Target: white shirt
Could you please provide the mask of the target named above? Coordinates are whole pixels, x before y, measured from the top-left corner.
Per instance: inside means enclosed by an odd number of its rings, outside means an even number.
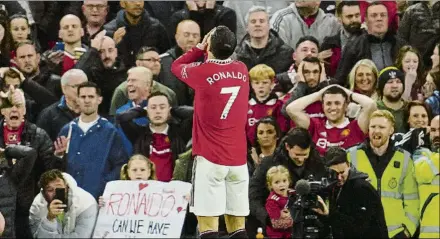
[[[99,118],[98,116],[96,119],[96,120],[89,122],[83,122],[80,116],[78,123],[78,125],[83,131],[85,133],[95,124],[96,124]]]

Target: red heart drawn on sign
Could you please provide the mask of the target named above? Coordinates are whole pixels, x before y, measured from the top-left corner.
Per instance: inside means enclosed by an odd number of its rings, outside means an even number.
[[[149,184],[147,183],[139,183],[139,191],[143,190],[144,188],[148,187]]]
[[[177,207],[178,214],[179,213],[182,211],[186,211],[186,208],[185,210],[181,207]]]

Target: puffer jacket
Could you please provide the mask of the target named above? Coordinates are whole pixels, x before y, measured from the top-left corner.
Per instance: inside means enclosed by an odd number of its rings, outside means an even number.
[[[398,34],[401,38],[405,40],[412,46],[418,49],[422,54],[426,52],[427,46],[427,42],[435,36],[440,34],[440,2],[435,3],[431,8],[429,5],[429,1],[420,1],[420,2],[411,6],[406,10],[400,23],[399,22]]]
[[[6,147],[4,154],[7,158],[1,159],[0,172],[0,211],[3,215],[5,219],[5,229],[3,233],[0,237],[11,238],[15,237],[16,233],[16,209],[17,195],[19,187],[31,173],[37,155],[35,149],[25,146],[15,145]],[[13,158],[17,159],[16,163],[11,167],[7,161]]]
[[[270,30],[268,42],[265,48],[261,51],[259,55],[252,49],[250,42],[250,37],[248,33],[239,44],[235,52],[235,57],[236,59],[245,63],[248,69],[249,70],[256,65],[261,64],[265,64],[269,66],[274,70],[276,74],[284,72],[288,70],[293,63],[293,59],[292,55],[294,51],[292,47],[284,43],[284,41],[279,37],[277,32]]]
[[[118,50],[118,55],[126,67],[130,67],[135,65],[135,59],[136,55],[142,46],[153,46],[159,49],[162,54],[165,51],[170,48],[170,41],[165,28],[157,19],[150,17],[146,10],[143,11],[142,18],[137,25],[131,25],[126,21],[125,10],[120,10],[115,19],[105,25],[104,28],[107,32],[107,36],[112,37],[119,27],[125,27],[126,33],[117,46]]]
[[[36,159],[35,164],[31,171],[30,175],[25,179],[23,184],[19,187],[17,196],[20,200],[17,201],[17,213],[18,217],[25,217],[27,218],[33,198],[38,194],[38,188],[37,183],[44,172],[51,169],[58,168],[62,168],[62,161],[55,156],[54,155],[53,143],[50,139],[46,132],[34,124],[25,121],[25,125],[21,137],[21,145],[30,147],[36,150]],[[3,128],[0,132],[0,148],[5,148],[4,136]],[[0,125],[4,125],[4,121],[0,121]]]
[[[40,192],[35,198],[30,209],[30,217],[29,217],[33,238],[53,238],[57,237],[62,238],[91,238],[98,214],[98,206],[96,201],[91,194],[79,187],[73,177],[66,173],[62,174],[69,188],[68,193],[68,211],[65,213],[63,221],[58,221],[52,222],[47,219],[48,209],[48,203],[44,197],[42,189]]]

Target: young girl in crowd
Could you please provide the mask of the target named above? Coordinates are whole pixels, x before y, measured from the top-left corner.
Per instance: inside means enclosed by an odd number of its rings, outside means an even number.
[[[288,190],[291,183],[291,178],[288,169],[281,165],[272,167],[268,171],[266,175],[266,180],[268,188],[271,191],[266,201],[266,205],[265,206],[271,221],[271,225],[266,226],[266,231],[269,238],[291,238],[293,222],[288,206]]]
[[[395,64],[398,69],[405,73],[405,91],[402,96],[402,98],[408,101],[415,100],[423,100],[423,96],[421,88],[425,82],[425,74],[421,56],[418,50],[412,46],[406,45],[401,48],[397,56]]]
[[[120,176],[120,180],[157,180],[156,175],[154,163],[151,160],[144,156],[139,154],[135,154],[129,159],[128,163],[123,165],[121,169]],[[99,206],[102,207],[106,204],[102,196],[99,196]]]
[[[29,23],[27,17],[24,15],[19,14],[15,14],[10,17],[10,29],[12,38],[15,43],[19,43],[24,42],[30,39],[31,31]]]

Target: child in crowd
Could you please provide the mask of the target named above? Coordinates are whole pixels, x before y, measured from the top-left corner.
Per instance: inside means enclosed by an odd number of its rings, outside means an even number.
[[[271,92],[274,86],[275,73],[272,68],[264,64],[260,64],[255,66],[249,71],[249,75],[252,89],[251,97],[248,103],[248,113],[246,129],[247,138],[250,145],[254,145],[255,137],[255,128],[256,124],[261,118],[269,116],[274,117],[283,133],[287,131],[289,126],[289,119],[287,119],[282,115],[281,110],[283,103],[276,94]]]
[[[121,169],[120,176],[120,180],[157,180],[156,176],[154,163],[151,160],[144,156],[139,154],[135,154],[129,159],[128,163],[123,165]],[[101,195],[99,198],[99,206],[102,207],[105,205],[104,199]]]
[[[266,205],[265,206],[272,224],[267,226],[266,227],[267,236],[270,238],[291,238],[293,224],[293,220],[290,214],[288,207],[288,190],[291,183],[291,178],[289,172],[285,167],[280,165],[281,166],[275,166],[270,168],[266,174],[266,178],[268,189],[271,191],[266,201]]]

